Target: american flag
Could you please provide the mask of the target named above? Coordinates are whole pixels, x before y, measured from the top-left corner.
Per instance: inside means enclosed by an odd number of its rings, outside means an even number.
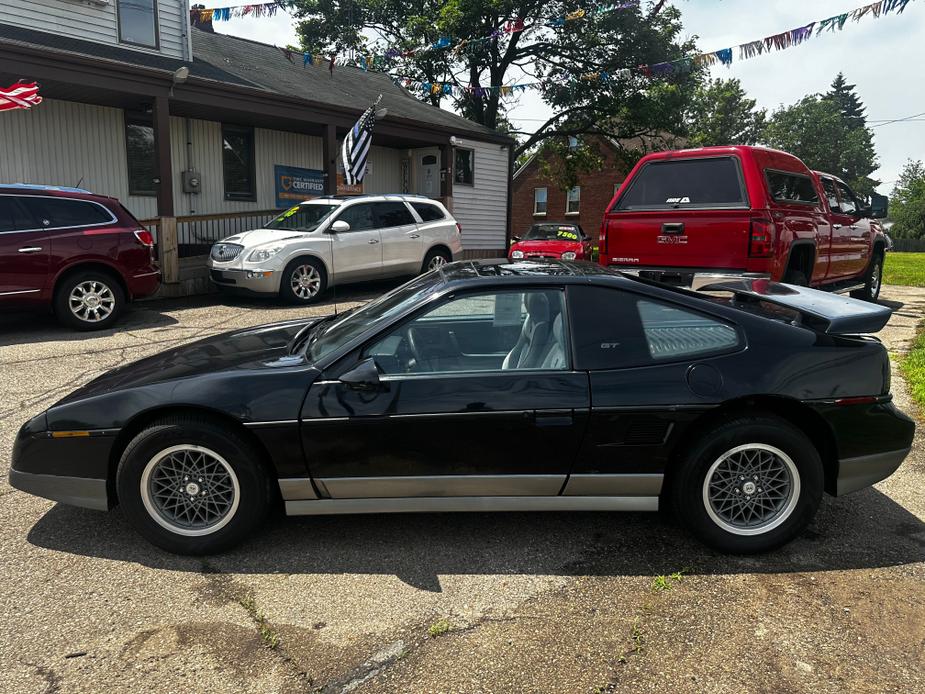
[[[0,111],[15,109],[27,109],[42,102],[42,97],[38,95],[38,86],[35,82],[29,83],[25,83],[20,81],[6,88],[0,87]]]
[[[375,115],[378,101],[366,110],[348,133],[343,143],[342,152],[342,158],[344,169],[344,180],[347,185],[354,185],[361,182],[365,174],[367,160],[372,138],[372,133],[376,119]]]

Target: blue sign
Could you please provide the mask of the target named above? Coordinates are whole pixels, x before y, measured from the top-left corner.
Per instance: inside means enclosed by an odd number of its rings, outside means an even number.
[[[275,165],[274,170],[276,205],[278,209],[286,208],[301,201],[324,195],[324,171],[289,166]]]

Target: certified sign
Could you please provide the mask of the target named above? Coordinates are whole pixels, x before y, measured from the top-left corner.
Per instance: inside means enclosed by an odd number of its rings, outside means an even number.
[[[275,165],[274,170],[276,202],[276,207],[280,209],[290,207],[294,203],[314,198],[324,194],[324,171],[290,166]]]

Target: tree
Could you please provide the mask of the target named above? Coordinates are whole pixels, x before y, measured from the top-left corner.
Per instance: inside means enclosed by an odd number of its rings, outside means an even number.
[[[350,51],[387,57],[377,63],[394,77],[426,83],[453,85],[452,94],[438,89],[415,95],[437,106],[448,100],[462,115],[494,129],[505,123],[506,95],[498,89],[484,89],[517,81],[538,82],[540,94],[555,114],[519,142],[518,154],[549,138],[595,132],[621,139],[668,130],[678,132],[683,126],[681,118],[689,93],[699,80],[701,69],[689,61],[665,66],[650,77],[635,69],[627,75],[622,69],[680,60],[694,49],[693,40],[681,41],[680,11],[662,2],[647,2],[608,11],[590,12],[565,23],[561,20],[577,11],[573,0],[285,0],[299,19],[297,29],[304,49],[315,52]],[[423,45],[432,45],[446,36],[450,47],[406,53]],[[506,31],[522,26],[524,31]]]
[[[872,132],[865,126],[860,128],[852,126],[835,99],[816,94],[805,97],[794,105],[780,108],[773,113],[764,132],[763,139],[766,144],[794,154],[802,159],[810,168],[830,173],[842,178],[862,197],[869,196],[880,183],[869,177],[879,166],[872,140]]]
[[[866,127],[866,110],[855,91],[855,85],[848,84],[843,73],[839,72],[831,86],[831,90],[824,96],[835,101],[848,125],[851,129],[858,129]]]
[[[925,164],[921,161],[915,161],[909,160],[904,167],[891,194],[889,218],[894,222],[891,233],[898,237],[905,238],[925,238]]]
[[[685,113],[685,118],[690,145],[697,146],[736,145],[754,145],[759,141],[765,126],[766,110],[756,108],[756,100],[748,98],[738,79],[721,80],[705,80],[696,90]]]

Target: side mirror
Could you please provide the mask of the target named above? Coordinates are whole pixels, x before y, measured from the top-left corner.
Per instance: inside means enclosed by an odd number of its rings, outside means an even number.
[[[519,242],[522,240],[520,236],[513,235],[511,238],[511,244]]]
[[[374,391],[384,389],[379,377],[379,370],[373,358],[368,358],[360,363],[352,369],[341,375],[339,381],[343,383],[352,390],[363,391]]]
[[[876,219],[885,219],[888,215],[888,211],[889,201],[888,197],[874,193],[871,196],[871,204],[869,207],[869,217]]]
[[[330,233],[341,233],[346,232],[350,230],[350,225],[346,221],[340,220],[334,221],[329,230]]]

